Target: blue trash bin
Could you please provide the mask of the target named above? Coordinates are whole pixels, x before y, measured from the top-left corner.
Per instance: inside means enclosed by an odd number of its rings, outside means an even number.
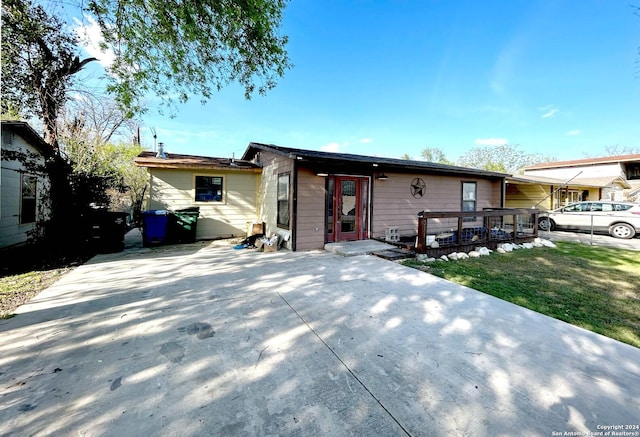
[[[148,210],[143,212],[143,246],[157,245],[165,243],[167,239],[167,228],[169,216],[169,211],[165,210]]]

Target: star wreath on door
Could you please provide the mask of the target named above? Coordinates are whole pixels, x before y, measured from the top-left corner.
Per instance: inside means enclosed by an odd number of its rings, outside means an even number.
[[[423,197],[425,189],[426,189],[426,185],[423,179],[421,178],[415,178],[411,183],[410,187],[411,193],[414,198],[419,198]]]

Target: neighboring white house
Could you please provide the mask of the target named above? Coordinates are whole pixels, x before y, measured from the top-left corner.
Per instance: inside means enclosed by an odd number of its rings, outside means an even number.
[[[45,160],[53,154],[53,150],[43,139],[28,123],[19,121],[1,121],[1,138],[0,195],[0,248],[16,245],[26,242],[31,234],[35,229],[38,221],[46,219],[49,213],[45,201],[49,186],[49,179],[44,169]]]
[[[525,167],[523,177],[542,177],[570,181],[572,185],[601,186],[599,198],[605,200],[630,200],[639,201],[636,197],[640,186],[640,154],[625,155],[554,162]]]

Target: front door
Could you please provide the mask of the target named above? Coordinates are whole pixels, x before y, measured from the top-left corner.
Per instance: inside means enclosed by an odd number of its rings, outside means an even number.
[[[344,176],[335,176],[335,188],[333,218],[334,222],[333,227],[335,231],[335,241],[350,241],[363,239],[367,237],[367,230],[368,217],[367,213],[368,197],[368,178]]]

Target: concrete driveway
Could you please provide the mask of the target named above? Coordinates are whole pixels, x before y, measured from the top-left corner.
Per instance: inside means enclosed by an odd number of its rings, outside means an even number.
[[[622,239],[616,238],[603,234],[591,234],[587,232],[552,231],[539,231],[539,237],[554,241],[566,241],[580,243],[587,245],[606,247],[636,251],[640,251],[640,234],[631,239]]]
[[[207,243],[189,245],[127,251],[117,254],[99,255],[20,308],[17,317],[0,321],[0,435],[162,436],[229,435],[274,435],[551,436],[555,432],[600,432],[604,427],[640,424],[640,350],[418,271],[371,256],[345,258],[325,252],[282,252],[267,254]]]

